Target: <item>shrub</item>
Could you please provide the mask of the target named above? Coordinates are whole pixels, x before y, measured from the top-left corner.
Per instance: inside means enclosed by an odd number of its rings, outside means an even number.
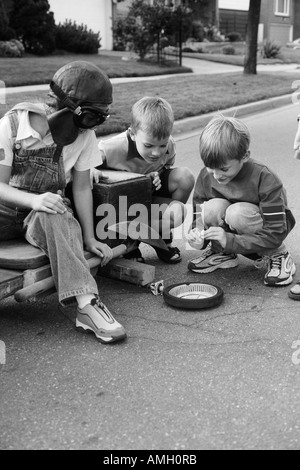
[[[220,42],[224,41],[224,36],[223,36],[215,25],[209,25],[204,28],[205,36],[204,40],[205,39],[206,39],[210,42]]]
[[[183,47],[182,50],[183,51],[181,52],[192,53],[196,52],[196,50],[190,47]]]
[[[241,34],[237,32],[232,32],[228,34],[227,37],[230,42],[237,42],[242,40]]]
[[[9,15],[9,21],[10,27],[14,29],[16,33],[15,36],[21,39],[26,51],[33,54],[42,55],[48,54],[54,51],[55,47],[55,43],[54,39],[55,33],[55,27],[54,14],[50,11],[50,6],[47,0],[13,0],[13,7]]]
[[[70,20],[66,20],[64,24],[59,23],[59,24],[56,28],[55,43],[56,41],[56,49],[63,50],[74,53],[91,54],[97,53],[100,46],[100,33],[95,33],[85,25],[77,25],[75,21],[73,22]]]
[[[273,58],[277,58],[280,54],[281,46],[277,42],[270,40],[266,39],[261,45],[260,50],[262,57],[268,59]]]
[[[222,48],[222,54],[227,55],[235,55],[235,48],[232,46],[231,45],[227,45]]]
[[[24,53],[25,49],[21,42],[15,39],[8,41],[0,41],[0,57],[22,57]]]
[[[194,20],[193,22],[192,20],[192,35],[194,39],[195,37],[195,41],[200,42],[202,42],[205,36],[204,26],[203,26],[202,22],[198,20]]]

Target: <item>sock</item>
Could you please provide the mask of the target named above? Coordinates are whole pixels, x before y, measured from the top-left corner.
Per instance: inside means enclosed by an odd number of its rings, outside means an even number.
[[[91,299],[92,301],[95,297],[95,295],[93,294],[82,294],[84,295],[76,296],[76,298],[77,302],[80,309],[84,308],[85,306],[91,303]]]

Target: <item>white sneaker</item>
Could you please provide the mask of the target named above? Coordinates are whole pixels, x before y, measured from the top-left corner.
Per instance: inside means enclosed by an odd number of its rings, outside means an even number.
[[[288,253],[272,256],[268,258],[268,270],[265,276],[264,281],[264,285],[275,286],[283,286],[288,285],[293,282],[293,276],[296,271],[296,267],[290,254]]]
[[[97,339],[104,344],[116,342],[125,339],[127,335],[122,325],[116,321],[108,309],[102,302],[99,297],[98,297],[90,301],[92,302],[81,309],[78,306],[77,310],[76,327],[79,331],[90,333],[94,333]]]
[[[201,251],[198,257],[192,260],[188,264],[188,269],[194,272],[199,273],[207,273],[212,272],[218,269],[225,269],[232,268],[238,266],[238,260],[237,255],[233,254],[217,253],[212,250],[210,244],[206,249]]]

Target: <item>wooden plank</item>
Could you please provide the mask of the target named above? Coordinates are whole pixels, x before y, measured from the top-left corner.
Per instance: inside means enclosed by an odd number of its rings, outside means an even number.
[[[21,271],[12,271],[8,270],[0,269],[0,300],[1,300],[12,295],[16,292],[23,287],[23,272]]]
[[[39,295],[50,290],[54,288],[54,281],[52,276],[49,276],[38,281],[32,284],[30,284],[15,292],[15,298],[18,302],[22,302],[31,298]],[[90,271],[100,265],[101,259],[93,254],[86,251],[85,255],[87,259],[89,265]],[[114,256],[120,256],[126,252],[126,245],[120,245],[113,249]]]
[[[26,240],[20,239],[13,240],[1,242],[0,249],[0,268],[15,270],[33,269],[41,266],[48,263],[48,258],[40,249],[33,246],[29,244]]]
[[[122,258],[118,258],[111,261],[105,266],[98,269],[98,274],[107,277],[114,279],[121,280],[129,283],[138,285],[145,286],[154,281],[155,277],[155,268],[154,266],[129,260]]]
[[[50,264],[45,264],[45,265],[35,269],[29,269],[25,271],[24,272],[24,278],[23,287],[27,287],[35,283],[52,276],[52,274]],[[95,257],[95,254],[91,253],[92,252],[85,251],[84,254],[86,259],[88,260]],[[95,275],[97,271],[97,266],[93,268],[91,268],[91,271],[92,275]]]
[[[52,276],[50,264],[47,264],[43,266],[35,269],[29,269],[25,271],[24,272],[24,278],[23,287],[26,287],[42,280],[48,277]]]

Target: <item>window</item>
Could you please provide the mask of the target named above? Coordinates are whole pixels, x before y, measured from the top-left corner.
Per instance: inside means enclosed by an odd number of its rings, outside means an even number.
[[[284,16],[289,16],[290,14],[290,0],[275,0],[275,15]]]

